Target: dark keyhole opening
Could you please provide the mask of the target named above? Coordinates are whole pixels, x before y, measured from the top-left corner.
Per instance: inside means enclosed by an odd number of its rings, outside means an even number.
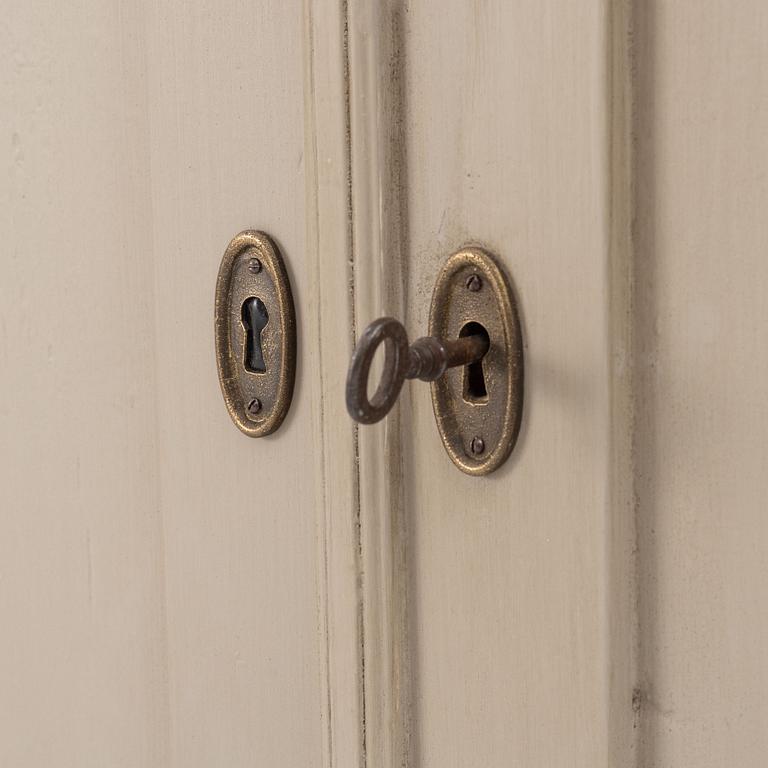
[[[263,353],[261,334],[269,319],[266,307],[261,299],[252,296],[243,303],[241,313],[243,325],[246,333],[244,357],[244,368],[251,373],[266,373],[266,366]]]
[[[483,365],[484,358],[478,361],[465,366],[464,370],[463,397],[465,402],[478,404],[488,402],[488,397]],[[469,322],[463,326],[459,334],[460,337],[464,337],[477,335],[481,336],[490,343],[488,332],[482,325],[476,322]]]

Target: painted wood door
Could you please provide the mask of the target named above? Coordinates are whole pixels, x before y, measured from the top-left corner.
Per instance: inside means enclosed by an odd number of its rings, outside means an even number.
[[[441,0],[359,0],[84,2],[56,9],[34,0],[1,3],[3,188],[0,320],[0,766],[297,767],[692,766],[762,766],[768,753],[765,476],[766,440],[765,250],[768,16],[760,0],[581,0]],[[526,390],[522,432],[512,459],[487,479],[464,476],[448,460],[435,427],[427,384],[412,383],[384,423],[357,428],[344,411],[344,379],[354,342],[368,322],[386,313],[402,319],[413,339],[425,332],[433,281],[445,257],[469,242],[493,251],[514,284],[524,323]],[[269,231],[285,254],[297,305],[299,361],[293,405],[284,426],[270,438],[249,441],[230,424],[219,390],[213,352],[213,297],[219,258],[232,235],[249,226]]]
[[[323,646],[319,629],[320,527],[325,481],[317,317],[319,254],[307,237],[305,11],[297,2],[83,2],[59,7],[36,1],[3,4],[2,42],[4,167],[2,313],[2,533],[0,537],[0,766],[309,766],[323,763]],[[250,441],[234,428],[223,408],[213,353],[213,300],[218,263],[231,236],[247,227],[264,227],[277,238],[287,257],[302,326],[301,370],[291,413],[276,438]]]

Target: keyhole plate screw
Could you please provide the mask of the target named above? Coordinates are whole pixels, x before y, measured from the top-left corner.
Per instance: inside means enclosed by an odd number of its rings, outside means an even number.
[[[482,280],[480,276],[476,274],[474,274],[467,278],[466,287],[469,291],[474,292],[479,292],[482,287]]]
[[[260,273],[262,269],[262,265],[261,261],[257,258],[250,258],[248,262],[248,268],[251,273],[256,274]]]
[[[257,398],[252,398],[247,405],[246,410],[247,416],[254,421],[262,409],[262,405],[261,401]]]
[[[471,453],[476,456],[481,455],[485,450],[485,443],[482,437],[476,435],[472,440],[470,446]]]

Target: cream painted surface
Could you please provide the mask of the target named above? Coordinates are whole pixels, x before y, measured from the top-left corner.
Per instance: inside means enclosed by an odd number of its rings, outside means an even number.
[[[466,243],[481,243],[498,255],[513,280],[521,307],[526,351],[526,399],[522,432],[513,458],[485,480],[461,475],[446,457],[435,426],[427,385],[411,384],[411,424],[403,434],[405,501],[407,511],[413,693],[413,753],[418,766],[618,766],[631,762],[632,710],[630,581],[631,573],[631,507],[625,487],[626,466],[616,459],[627,448],[629,411],[614,407],[625,398],[626,383],[610,354],[613,348],[626,360],[622,306],[614,317],[615,271],[625,269],[626,253],[616,246],[613,228],[626,212],[627,186],[614,188],[616,169],[609,139],[614,111],[612,76],[621,76],[623,61],[613,58],[613,24],[623,8],[606,2],[455,2],[410,5],[403,32],[406,81],[408,238],[407,321],[414,338],[425,330],[434,279],[444,258]]]
[[[404,285],[408,278],[406,138],[410,122],[405,113],[403,38],[407,7],[398,0],[368,0],[349,5],[348,29],[351,192],[354,304],[357,335],[375,317],[389,315],[405,319]],[[367,768],[388,768],[416,764],[411,748],[412,715],[407,592],[408,559],[406,509],[403,496],[404,437],[407,431],[407,391],[399,398],[405,407],[395,409],[380,425],[359,428],[357,444],[359,458],[362,633],[364,656],[365,755]]]
[[[212,355],[211,300],[220,253],[231,235],[248,225],[269,231],[283,250],[292,280],[301,332],[311,329],[306,313],[315,275],[305,240],[303,16],[300,2],[205,2],[193,6],[173,0],[147,6],[155,282],[158,445],[161,467],[160,500],[165,533],[166,606],[171,754],[176,765],[320,765],[321,646],[318,633],[317,562],[315,498],[322,471],[322,447],[314,419],[306,372],[313,369],[317,351],[301,333],[299,371],[293,405],[280,431],[270,438],[251,440],[237,433],[223,411]]]
[[[768,759],[768,421],[768,216],[768,6],[761,0],[653,0],[637,11],[638,230],[636,324],[638,344],[637,477],[639,531],[642,723],[641,764],[646,767],[761,768]]]
[[[91,0],[52,11],[50,2],[2,4],[2,281],[0,285],[1,434],[0,597],[0,763],[4,766],[309,766],[323,764],[325,642],[319,628],[324,569],[317,534],[329,472],[323,468],[322,406],[311,396],[320,348],[317,332],[319,250],[308,244],[305,145],[305,7],[299,2],[104,3]],[[213,292],[219,259],[231,235],[248,226],[266,228],[281,244],[291,273],[301,326],[299,374],[294,404],[286,422],[273,438],[256,441],[241,436],[229,421],[219,391],[213,355]],[[336,512],[351,519],[353,495],[346,493]],[[344,310],[346,287],[325,297]],[[352,452],[352,426],[345,423],[348,455]],[[322,342],[332,350],[336,336]]]
[[[152,211],[150,193],[148,115],[145,88],[144,14],[115,3],[86,3],[51,13],[50,2],[3,3],[0,29],[2,156],[0,331],[0,764],[7,766],[166,766],[170,747],[164,604],[163,541],[156,390]]]
[[[72,766],[413,768],[524,766],[761,767],[768,752],[765,475],[766,269],[768,12],[758,0],[657,0],[633,5],[617,0],[416,3],[399,0],[80,2],[52,15],[48,2],[0,3],[0,127],[5,171],[0,187],[0,766]],[[526,344],[526,407],[519,445],[507,466],[485,480],[460,475],[445,454],[432,418],[428,385],[409,384],[395,413],[377,427],[354,429],[343,408],[343,385],[353,340],[372,318],[387,313],[403,318],[413,338],[425,331],[433,281],[445,257],[469,241],[494,251],[514,279]],[[219,259],[231,236],[244,227],[263,227],[278,239],[291,272],[299,322],[299,364],[294,405],[280,432],[249,441],[228,420],[213,367],[213,292]],[[636,81],[630,89],[628,59],[632,39]]]

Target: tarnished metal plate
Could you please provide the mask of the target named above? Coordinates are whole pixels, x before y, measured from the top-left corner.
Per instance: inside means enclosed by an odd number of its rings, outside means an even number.
[[[215,340],[219,379],[226,406],[233,421],[242,432],[252,437],[260,437],[272,433],[280,426],[289,408],[293,393],[296,362],[296,326],[294,305],[287,273],[280,253],[275,243],[265,233],[249,230],[235,235],[225,251],[218,274],[215,303]]]
[[[471,372],[469,366],[448,369],[443,376],[432,383],[432,402],[439,431],[446,450],[456,466],[470,475],[485,475],[498,468],[509,456],[519,435],[523,403],[523,346],[521,329],[514,295],[506,277],[489,253],[475,247],[468,247],[452,255],[444,265],[435,285],[430,314],[429,334],[443,339],[455,339],[483,327],[489,338],[490,346],[482,361]]]

